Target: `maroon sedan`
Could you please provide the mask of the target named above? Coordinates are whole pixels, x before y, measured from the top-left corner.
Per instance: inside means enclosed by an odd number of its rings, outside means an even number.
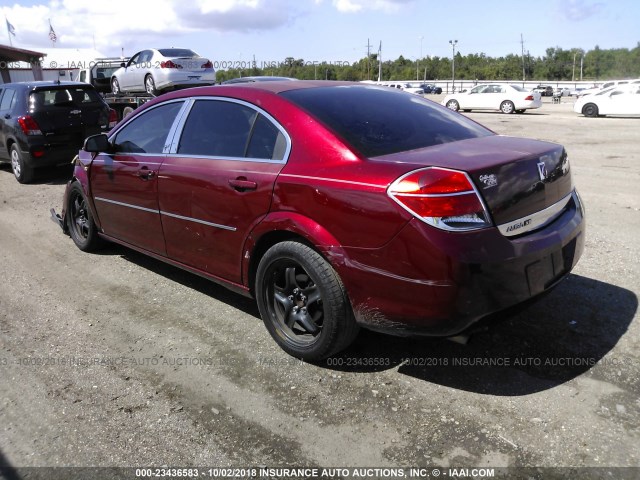
[[[77,160],[74,177],[67,187],[60,223],[81,250],[92,251],[105,240],[119,243],[222,284],[238,292],[255,297],[267,329],[279,345],[291,355],[310,360],[331,356],[351,343],[360,326],[402,335],[419,334],[447,336],[459,333],[484,316],[523,302],[552,288],[568,275],[584,250],[584,209],[572,182],[568,158],[563,146],[547,142],[500,136],[461,115],[422,98],[388,88],[350,83],[302,81],[270,82],[182,90],[153,99],[120,123],[109,133],[88,138]]]

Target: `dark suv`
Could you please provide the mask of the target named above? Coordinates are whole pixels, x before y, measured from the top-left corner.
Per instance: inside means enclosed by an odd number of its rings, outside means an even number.
[[[108,131],[117,121],[116,115],[91,85],[73,82],[23,82],[0,85],[0,162],[10,162],[16,179],[22,184],[32,181],[36,168],[70,163],[81,147],[85,138],[91,135]]]

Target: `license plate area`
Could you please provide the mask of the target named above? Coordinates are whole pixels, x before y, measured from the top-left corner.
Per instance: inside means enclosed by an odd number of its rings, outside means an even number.
[[[553,285],[568,271],[564,259],[563,250],[559,250],[530,264],[525,267],[526,274],[529,290],[529,294],[533,296],[541,293]]]

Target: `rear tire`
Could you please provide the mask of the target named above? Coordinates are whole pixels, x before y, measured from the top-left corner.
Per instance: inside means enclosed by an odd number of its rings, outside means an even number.
[[[321,360],[346,348],[355,338],[359,330],[354,318],[345,288],[337,273],[320,254],[308,246],[294,241],[285,241],[272,246],[261,259],[257,270],[255,286],[256,297],[260,313],[268,331],[281,348],[292,356],[309,361]]]
[[[446,107],[454,111],[459,111],[460,109],[459,103],[455,100],[450,100],[446,103]]]
[[[78,182],[74,182],[70,188],[65,216],[65,220],[70,236],[78,248],[83,251],[88,252],[94,251],[103,246],[104,241],[100,238],[85,195],[81,186]]]
[[[596,104],[590,103],[588,103],[583,107],[582,112],[586,117],[597,117],[599,114],[599,110]]]
[[[508,101],[503,101],[500,106],[500,111],[503,113],[507,114],[511,114],[515,112],[515,106],[513,102],[506,100]]]
[[[18,147],[16,144],[12,144],[10,151],[10,155],[12,170],[15,177],[18,182],[22,184],[26,184],[31,182],[34,178],[34,169],[26,164]]]

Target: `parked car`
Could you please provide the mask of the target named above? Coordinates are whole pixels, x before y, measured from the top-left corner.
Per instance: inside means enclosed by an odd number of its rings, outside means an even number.
[[[583,96],[601,93],[602,91],[607,90],[612,87],[622,87],[626,85],[633,85],[640,84],[640,79],[635,79],[633,80],[609,81],[602,84],[596,84],[591,88],[582,90],[577,96],[578,98],[582,98]]]
[[[419,86],[423,89],[425,94],[441,94],[442,92],[442,88],[438,87],[434,84],[428,84],[426,83]]]
[[[107,133],[88,138],[78,157],[74,179],[66,186],[62,215],[54,217],[82,251],[95,250],[103,240],[116,242],[210,279],[256,299],[263,322],[275,341],[289,354],[311,361],[327,357],[347,347],[361,327],[399,334],[455,335],[489,314],[539,296],[565,279],[582,254],[584,242],[584,212],[573,184],[567,154],[560,144],[498,135],[480,125],[433,102],[385,87],[345,82],[285,81],[199,88],[173,92],[149,101]]]
[[[423,89],[418,87],[414,87],[409,83],[402,82],[398,83],[393,83],[387,84],[388,87],[395,88],[399,89],[406,92],[419,95],[423,95],[425,93]]]
[[[574,112],[583,114],[588,117],[593,117],[611,115],[640,115],[640,84],[624,84],[615,87],[611,87],[595,94],[584,96],[577,100],[574,105]]]
[[[151,95],[157,95],[162,92],[182,87],[190,87],[216,84],[216,73],[211,60],[200,56],[191,50],[183,48],[164,48],[162,49],[150,49],[141,51],[132,56],[127,62],[123,62],[120,68],[114,72],[111,78],[111,89],[113,94],[140,92],[146,92]]]
[[[288,77],[272,76],[247,76],[245,77],[241,77],[228,80],[221,83],[224,85],[242,83],[262,82],[267,81],[278,81],[282,80],[287,81],[294,81],[298,79]]]
[[[542,96],[553,96],[554,90],[552,86],[539,85],[533,89],[534,92],[538,92]]]
[[[541,108],[542,104],[540,93],[529,91],[517,85],[502,83],[498,84],[485,84],[476,86],[471,89],[448,95],[444,99],[441,103],[447,107],[455,111],[461,110],[465,111],[478,110],[497,110],[507,114],[512,113],[523,113],[529,109]]]
[[[571,96],[571,89],[570,89],[566,87],[559,87],[554,90],[553,96],[563,97],[564,96]]]
[[[70,164],[86,137],[98,133],[108,131],[116,122],[115,112],[111,110],[91,85],[74,82],[29,82],[9,83],[0,85],[0,162],[10,162],[15,177],[21,183],[27,183],[33,180],[37,168]]]

